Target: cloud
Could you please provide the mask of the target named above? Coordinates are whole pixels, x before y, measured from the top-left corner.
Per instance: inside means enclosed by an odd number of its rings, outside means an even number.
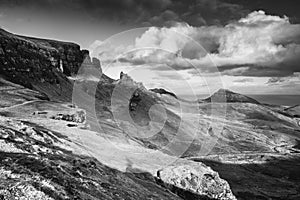
[[[152,1],[144,0],[121,0],[123,1],[115,0],[74,0],[70,1],[60,0],[37,0],[39,1],[31,0],[2,0],[0,3],[1,6],[18,7],[26,8],[30,7],[39,10],[55,9],[56,12],[62,10],[66,13],[76,11],[82,15],[86,15],[90,16],[93,20],[104,20],[106,19],[110,21],[114,20],[122,23],[135,22],[139,22],[154,15],[158,14],[164,10],[173,3],[171,0],[150,0]]]
[[[180,21],[182,21],[178,15],[178,14],[171,10],[166,10],[164,11],[158,15],[152,17],[144,23],[144,25],[149,26],[155,25],[156,26],[171,26],[177,22]]]
[[[229,3],[225,1],[217,0],[196,0],[198,1],[193,1],[186,5],[190,5],[185,10],[185,11],[182,15],[183,20],[193,26],[206,25],[216,25],[216,24],[220,25],[228,23],[228,21],[235,20],[240,18],[244,16],[248,13],[249,13],[249,10],[245,9],[242,5],[233,3]]]
[[[104,41],[96,40],[88,47],[88,48],[92,57],[96,57],[98,56],[97,53],[99,50],[98,48],[102,46],[101,45],[105,44],[102,42]]]
[[[201,57],[208,52],[213,52],[217,50],[218,46],[218,41],[222,33],[223,29],[215,26],[207,27],[194,27],[189,25],[185,23],[178,23],[171,28],[163,27],[164,28],[152,27],[148,29],[142,36],[136,39],[136,48],[147,47],[161,48],[168,51],[175,52],[181,51],[182,55],[192,59]],[[194,53],[194,56],[190,55]]]
[[[292,75],[285,77],[272,77],[265,83],[268,85],[278,85],[295,84],[300,84],[300,73],[298,72],[297,72]]]
[[[254,79],[252,78],[242,78],[244,79],[239,79],[232,81],[236,83],[241,83],[254,82]]]
[[[190,69],[192,74],[194,70],[204,73],[215,73],[217,68],[222,74],[237,76],[251,76],[255,77],[270,76],[289,76],[296,72],[300,72],[299,61],[300,63],[300,43],[299,38],[300,28],[300,24],[291,24],[286,16],[280,17],[278,16],[268,15],[263,11],[254,11],[245,17],[224,26],[210,26],[194,27],[184,23],[178,23],[172,27],[165,27],[161,28],[153,27],[149,28],[143,35],[137,38],[134,44],[135,48],[153,48],[153,50],[126,55],[122,60],[129,63],[141,65],[142,64],[159,64],[164,63],[176,70],[185,70]],[[154,66],[157,70],[166,68]]]
[[[152,79],[161,80],[177,80],[175,81],[183,80],[187,80],[190,78],[187,76],[185,76],[181,74],[174,71],[164,71],[166,72],[162,72],[156,73],[157,75],[158,76]]]
[[[276,88],[277,91],[281,91],[281,93],[286,94],[296,95],[300,94],[300,86],[299,88],[300,82],[300,73],[298,72],[286,77],[272,77],[268,79],[265,83],[265,85],[269,88]]]

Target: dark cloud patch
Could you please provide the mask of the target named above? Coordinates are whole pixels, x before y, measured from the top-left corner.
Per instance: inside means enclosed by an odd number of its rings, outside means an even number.
[[[300,22],[299,3],[297,0],[289,0],[288,2],[280,0],[230,0],[149,0],[0,0],[0,6],[3,7],[7,6],[10,7],[32,8],[38,10],[51,10],[55,12],[61,11],[67,15],[71,12],[76,12],[80,15],[84,16],[88,16],[93,20],[99,20],[116,21],[120,23],[135,26],[145,25],[166,26],[171,26],[176,22],[185,22],[193,26],[212,25],[224,25],[232,21],[237,20],[245,16],[252,11],[261,9],[266,11],[271,14],[282,16],[285,15],[289,16],[292,22]]]
[[[196,26],[203,25],[222,24],[222,25],[226,24],[230,21],[238,19],[245,16],[250,12],[241,5],[237,3],[229,3],[224,1],[218,0],[194,0],[190,1],[187,1],[187,8],[183,9],[185,7],[181,4],[181,8],[184,12],[182,14],[182,19],[191,25]],[[177,3],[180,0],[176,0]],[[177,6],[177,4],[174,5]],[[180,8],[177,9],[180,10]]]
[[[298,72],[295,73],[289,76],[285,77],[273,77],[269,78],[269,80],[265,83],[268,85],[278,85],[285,86],[298,85],[299,87],[300,81],[300,73]]]
[[[286,80],[281,77],[272,77],[268,80],[267,84],[272,84],[281,83],[285,81]]]
[[[142,65],[146,64],[146,61],[142,59],[131,59],[124,57],[122,57],[118,59],[117,62],[124,63],[129,63],[131,65]]]
[[[244,65],[229,65],[218,67],[219,71],[224,75],[236,76],[240,76],[259,77],[284,77],[292,75],[295,71],[283,68],[282,66],[263,66],[256,64],[246,65],[242,64]]]
[[[76,12],[80,15],[85,15],[90,16],[91,20],[99,20],[116,21],[120,23],[135,26],[140,25],[171,26],[176,22],[185,22],[195,26],[215,24],[224,24],[231,20],[238,19],[246,14],[248,11],[238,4],[234,3],[223,2],[223,0],[188,0],[184,1],[178,0],[73,0],[71,1],[59,0],[0,0],[0,6],[31,8],[38,10],[51,10],[56,12],[61,11],[67,15],[71,12]]]
[[[178,15],[178,14],[171,10],[166,10],[164,11],[158,15],[152,17],[148,20],[144,22],[145,25],[150,26],[154,25],[159,26],[166,26],[170,27],[178,22],[182,22],[182,21]]]
[[[63,11],[67,15],[71,12],[77,11],[80,16],[89,15],[92,19],[96,20],[100,20],[117,21],[121,23],[127,23],[134,24],[143,21],[161,13],[169,6],[172,4],[172,0],[121,0],[73,0],[71,1],[59,0],[2,0],[0,2],[0,6],[16,7],[23,8],[33,8],[37,10],[44,10],[55,9],[56,12]]]

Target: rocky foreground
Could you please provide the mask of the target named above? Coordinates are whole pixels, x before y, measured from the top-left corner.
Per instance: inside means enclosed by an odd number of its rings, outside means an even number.
[[[18,36],[0,29],[0,161],[0,199],[223,199],[300,199],[299,126],[299,106],[289,107],[264,105],[251,98],[226,90],[220,90],[210,98],[193,103],[179,100],[175,94],[160,89],[149,91],[141,83],[137,83],[128,76],[122,73],[119,80],[114,80],[104,75],[97,83],[89,77],[75,77],[76,71],[83,65],[86,70],[97,70],[93,74],[102,73],[99,61],[88,56],[88,51],[82,50],[77,44]],[[160,131],[153,135],[146,135],[149,126]],[[74,87],[78,89],[75,96],[72,92]]]

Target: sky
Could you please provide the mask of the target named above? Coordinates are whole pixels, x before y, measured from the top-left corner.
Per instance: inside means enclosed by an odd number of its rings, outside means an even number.
[[[300,94],[300,21],[299,4],[297,0],[184,0],[49,0],[0,0],[0,26],[8,31],[18,34],[74,42],[80,44],[82,48],[89,49],[93,56],[100,58],[105,73],[116,79],[122,70],[144,84],[147,88],[162,87],[183,95],[189,95],[191,91],[197,94],[207,94],[221,87],[225,87],[234,91],[246,94]]]

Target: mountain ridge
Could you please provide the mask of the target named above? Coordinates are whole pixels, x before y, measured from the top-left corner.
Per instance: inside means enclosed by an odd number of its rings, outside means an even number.
[[[205,99],[202,100],[205,102],[221,102],[226,103],[224,102],[233,103],[247,103],[260,104],[258,101],[252,98],[242,94],[236,93],[228,89],[226,89],[222,88],[218,90],[213,94],[209,97]]]

